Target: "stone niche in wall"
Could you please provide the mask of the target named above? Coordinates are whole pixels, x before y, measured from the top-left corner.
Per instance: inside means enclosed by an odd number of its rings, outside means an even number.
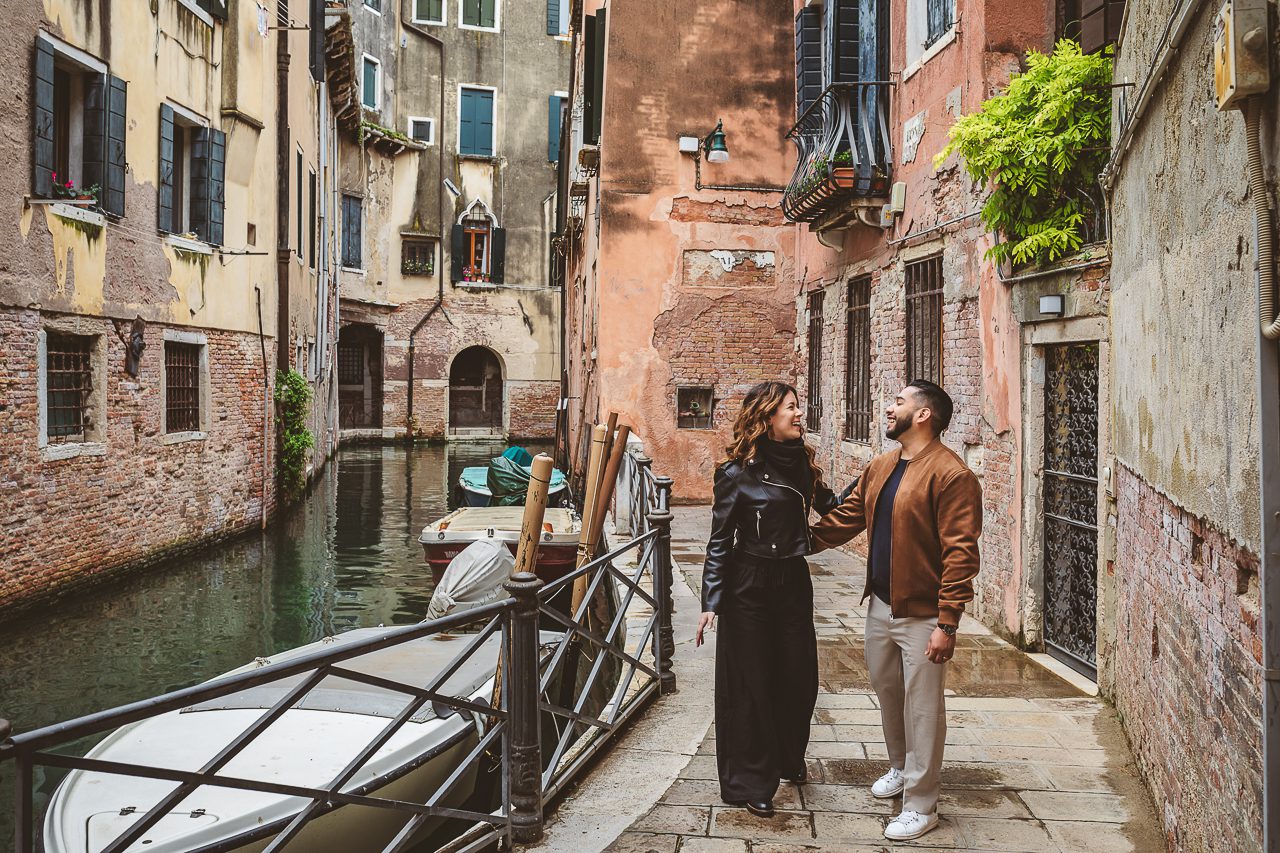
[[[726,250],[685,250],[683,254],[682,273],[682,285],[694,287],[723,287],[736,289],[746,287],[775,287],[777,274],[776,256],[773,251],[767,251],[744,249]]]

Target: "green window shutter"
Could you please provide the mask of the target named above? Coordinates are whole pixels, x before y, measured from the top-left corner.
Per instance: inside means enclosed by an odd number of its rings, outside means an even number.
[[[460,137],[460,153],[481,156],[493,156],[493,92],[475,89],[463,89],[461,94],[459,131]]]
[[[549,106],[548,117],[548,160],[552,162],[558,162],[560,146],[562,106],[564,99],[556,95],[551,95],[548,102]]]
[[[310,0],[309,7],[309,60],[310,72],[313,80],[320,82],[324,81],[325,67],[325,35],[324,12],[325,0]]]
[[[487,91],[478,92],[479,96],[477,106],[476,119],[477,123],[476,130],[478,153],[487,156],[492,156],[494,152],[494,128],[493,124],[494,110],[494,93]]]
[[[481,7],[480,11],[481,27],[494,28],[496,25],[496,0],[480,0]]]
[[[106,143],[104,179],[99,197],[100,205],[106,213],[122,217],[125,213],[125,171],[126,165],[125,152],[127,84],[118,77],[107,76]]]
[[[378,67],[375,62],[365,58],[363,64],[361,100],[364,106],[371,109],[376,109],[378,102]]]
[[[450,254],[451,281],[458,282],[463,280],[464,255],[466,251],[463,226],[459,224],[454,224],[451,231]]]
[[[79,187],[87,188],[97,184],[99,201],[102,197],[101,188],[105,185],[106,127],[107,75],[103,74],[85,75],[82,147],[82,176]]]
[[[189,131],[190,149],[189,193],[189,228],[199,239],[209,242],[209,149],[210,145],[209,128],[199,127]]]
[[[597,144],[602,133],[603,117],[603,109],[605,101],[604,80],[604,68],[607,32],[606,9],[600,9],[596,16],[595,52],[593,66],[590,73],[594,79],[595,104],[592,114],[592,124],[590,132],[591,144]]]
[[[560,8],[562,2],[569,2],[569,0],[548,0],[547,5],[547,16],[546,18],[548,35],[561,35],[560,22]]]
[[[343,195],[342,200],[342,266],[354,269],[362,268],[362,215],[361,207],[362,201],[359,197]]]
[[[173,109],[166,104],[161,104],[160,111],[159,167],[158,184],[159,193],[158,204],[158,227],[162,232],[173,233],[175,220],[174,203],[174,146],[175,130]]]
[[[585,19],[583,30],[584,40],[584,73],[583,86],[584,108],[583,124],[584,144],[595,145],[598,139],[592,136],[593,118],[599,96],[596,90],[596,82],[592,70],[595,65],[595,57],[599,48],[596,41],[597,33],[595,23],[596,15],[588,15]]]
[[[222,245],[224,241],[225,197],[225,179],[226,137],[224,132],[219,130],[210,130],[208,147],[209,155],[208,178],[208,235],[205,239],[214,245]]]
[[[203,127],[195,130],[192,137],[190,187],[190,218],[191,228],[202,241],[221,246],[223,238],[225,182],[225,134],[219,130]]]
[[[443,18],[442,0],[415,0],[414,11],[415,20],[429,22],[444,23]]]
[[[198,0],[198,6],[215,18],[219,20],[226,21],[228,17],[228,0]]]
[[[459,152],[463,154],[476,154],[476,125],[475,114],[476,108],[472,90],[463,90],[460,94]]]
[[[34,197],[47,198],[52,196],[52,173],[54,165],[54,58],[52,45],[38,37],[35,41],[33,84],[33,169],[32,190]]]
[[[490,234],[491,238],[490,249],[491,254],[490,265],[490,282],[495,283],[505,283],[505,228],[493,227]]]

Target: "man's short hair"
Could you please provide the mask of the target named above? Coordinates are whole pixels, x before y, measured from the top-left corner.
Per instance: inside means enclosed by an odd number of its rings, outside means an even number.
[[[935,430],[935,434],[940,435],[949,425],[954,409],[952,398],[938,385],[928,380],[920,379],[913,379],[907,386],[915,390],[923,406],[931,410],[931,423]]]

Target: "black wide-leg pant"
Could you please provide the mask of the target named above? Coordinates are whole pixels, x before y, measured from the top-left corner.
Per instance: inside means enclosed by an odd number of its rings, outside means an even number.
[[[716,659],[715,714],[718,768],[722,798],[726,801],[768,800],[776,793],[782,773],[792,774],[803,766],[818,689],[818,673],[812,583],[806,561],[801,557],[784,560],[755,560],[738,556],[727,572],[725,594],[718,616]]]

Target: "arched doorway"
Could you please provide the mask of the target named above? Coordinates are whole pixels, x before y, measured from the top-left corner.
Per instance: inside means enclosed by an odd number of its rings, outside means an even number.
[[[503,427],[504,391],[501,363],[493,351],[483,346],[474,346],[463,350],[455,358],[450,369],[449,426],[451,431],[500,433]]]
[[[378,428],[382,427],[383,391],[383,332],[373,326],[361,323],[353,323],[342,327],[339,334],[337,367],[339,390],[339,424],[341,429],[357,429]]]

